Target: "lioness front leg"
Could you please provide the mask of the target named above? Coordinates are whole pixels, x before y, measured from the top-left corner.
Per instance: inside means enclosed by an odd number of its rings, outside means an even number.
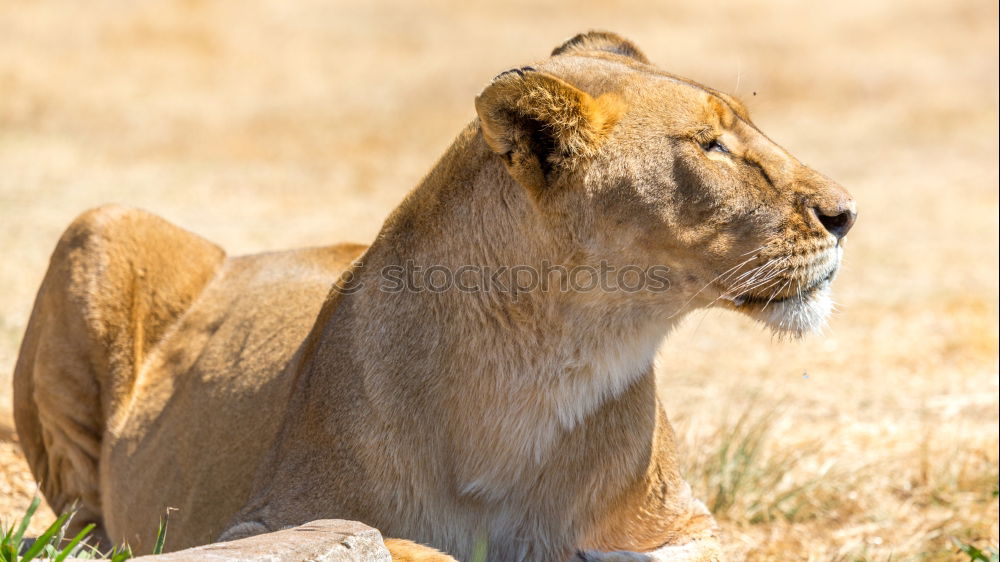
[[[717,562],[723,560],[722,552],[717,536],[717,523],[704,503],[693,497],[690,486],[682,480],[671,487],[674,491],[666,497],[655,493],[649,495],[645,506],[632,512],[647,515],[656,511],[655,505],[664,509],[660,513],[662,527],[658,532],[642,533],[643,525],[636,520],[617,520],[619,528],[611,527],[618,539],[605,538],[591,543],[570,558],[570,562]],[[666,486],[654,485],[651,490],[664,490]],[[661,546],[653,547],[659,541]]]
[[[603,552],[593,551],[582,551],[577,553],[571,562],[717,562],[723,560],[721,552],[717,543],[714,539],[702,541],[695,541],[682,545],[667,545],[653,551],[643,553],[626,551]]]
[[[454,558],[435,549],[404,539],[392,539],[386,538],[384,542],[392,557],[393,562],[457,562]]]

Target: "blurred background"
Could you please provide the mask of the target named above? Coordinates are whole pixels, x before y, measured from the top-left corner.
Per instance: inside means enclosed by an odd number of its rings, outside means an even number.
[[[28,505],[35,488],[11,429],[10,375],[38,285],[60,231],[82,210],[110,201],[145,208],[223,245],[233,254],[373,238],[387,214],[422,177],[474,113],[473,98],[496,73],[542,58],[571,34],[594,28],[613,30],[635,41],[658,66],[742,97],[761,129],[801,159],[848,187],[859,201],[860,219],[847,241],[846,264],[835,287],[840,309],[825,335],[784,343],[742,317],[722,312],[694,313],[663,347],[659,362],[662,393],[685,448],[686,475],[720,519],[729,553],[735,560],[968,560],[956,544],[998,544],[998,4],[981,0],[662,2],[625,1],[520,2],[149,1],[0,0],[0,518],[8,526]],[[34,522],[43,527],[53,516],[48,512]]]

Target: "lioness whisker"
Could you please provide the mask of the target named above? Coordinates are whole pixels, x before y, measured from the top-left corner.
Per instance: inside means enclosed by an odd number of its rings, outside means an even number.
[[[771,271],[759,271],[752,277],[734,285],[726,293],[745,293],[748,291],[760,286],[787,271],[788,267],[782,267],[779,269],[772,269],[779,267],[780,263],[770,264]]]
[[[791,279],[787,279],[784,284],[780,286],[777,290],[773,291],[763,307],[762,306],[762,310],[766,310],[768,306],[776,296],[782,292],[787,288],[791,281]]]
[[[739,270],[739,268],[746,264],[751,262],[757,258],[760,254],[755,254],[755,255],[742,262],[731,268],[718,277],[711,282],[713,282],[717,280],[726,281]],[[755,268],[751,268],[751,272],[752,270]],[[723,274],[726,277],[722,277]]]
[[[674,317],[684,311],[689,304],[707,288],[724,276],[734,271],[757,258],[757,254],[750,258],[730,268],[718,275],[718,276],[707,283],[682,304],[675,312],[666,318],[669,319]]]
[[[746,295],[752,291],[769,285],[770,283],[775,282],[775,278],[787,269],[783,269],[775,272],[773,275],[763,279],[758,280],[752,283],[741,285],[734,293],[734,298],[738,298]],[[779,278],[777,282],[781,282]]]
[[[772,258],[761,265],[751,269],[734,279],[734,281],[738,281],[749,275],[749,279],[753,279],[759,275],[764,273],[769,268],[774,267],[786,258]]]
[[[763,249],[769,245],[770,245],[771,241],[768,241],[768,242],[762,245],[757,248],[744,253],[739,257],[742,257],[748,255],[752,253],[758,252]]]
[[[744,288],[762,281],[767,281],[780,274],[784,270],[768,271],[781,265],[785,260],[785,258],[776,258],[769,261],[760,267],[752,269],[753,274],[748,278],[740,282],[733,285],[728,292],[745,291]]]

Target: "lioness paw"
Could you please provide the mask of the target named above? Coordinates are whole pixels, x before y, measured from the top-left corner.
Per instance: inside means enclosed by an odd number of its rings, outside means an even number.
[[[571,562],[652,562],[654,559],[645,554],[641,553],[626,551],[600,552],[601,551],[578,551]]]
[[[384,543],[391,555],[393,562],[457,562],[454,558],[435,549],[404,539],[390,539],[384,539]]]
[[[643,553],[628,551],[613,551],[609,552],[591,551],[578,551],[570,562],[721,562],[723,558],[716,542],[712,541],[694,541],[681,545],[665,545],[653,551]]]

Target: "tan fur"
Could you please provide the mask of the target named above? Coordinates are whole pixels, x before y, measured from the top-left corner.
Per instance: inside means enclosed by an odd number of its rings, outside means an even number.
[[[829,311],[829,280],[839,264],[841,245],[828,231],[831,217],[854,220],[854,203],[840,187],[804,166],[758,131],[737,100],[651,67],[633,44],[604,32],[579,35],[538,65],[499,75],[475,101],[479,119],[466,128],[421,185],[404,200],[369,248],[348,245],[230,258],[212,244],[142,211],[110,207],[89,212],[72,224],[55,250],[23,343],[15,374],[15,420],[32,469],[55,511],[81,501],[79,524],[97,522],[110,541],[127,540],[141,552],[151,546],[159,518],[172,507],[168,549],[259,533],[322,518],[357,519],[382,530],[396,560],[450,560],[413,540],[466,560],[480,548],[493,560],[714,560],[720,557],[712,518],[679,475],[675,438],[657,397],[652,361],[660,341],[686,312],[717,304],[749,314],[780,331],[797,333],[818,327]],[[409,264],[446,266],[629,266],[670,268],[668,291],[382,291],[385,267]]]

